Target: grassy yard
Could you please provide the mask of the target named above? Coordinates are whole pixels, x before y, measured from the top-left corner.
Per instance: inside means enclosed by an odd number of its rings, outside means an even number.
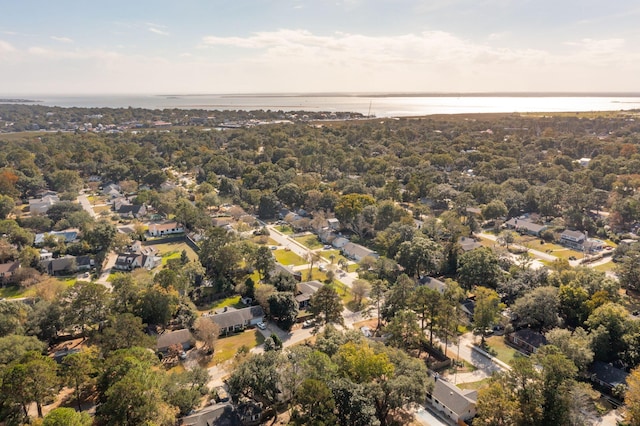
[[[486,339],[486,343],[489,348],[488,352],[500,360],[508,364],[510,364],[515,357],[520,356],[519,352],[507,345],[504,341],[504,336],[492,336]]]
[[[256,329],[251,329],[240,333],[226,337],[221,337],[215,344],[215,351],[211,366],[224,362],[232,358],[237,352],[240,347],[245,346],[250,349],[264,343],[264,336]]]
[[[488,387],[490,379],[491,378],[486,378],[475,382],[463,383],[457,385],[460,389],[467,390],[467,389],[474,390],[479,390]]]
[[[336,291],[340,297],[344,306],[353,306],[353,296],[349,288],[344,284],[338,281],[334,281],[331,285]]]
[[[160,256],[162,257],[162,265],[165,265],[168,260],[171,259],[180,258],[183,250],[185,250],[189,259],[192,260],[198,259],[198,255],[194,252],[192,248],[188,246],[185,242],[176,242],[172,243],[168,243],[155,245],[153,247],[157,248]]]
[[[322,244],[316,235],[310,234],[311,235],[306,235],[294,238],[294,240],[302,244],[308,248],[312,250],[314,250],[322,247],[323,245]]]
[[[14,286],[0,287],[0,298],[14,299],[18,298],[27,297],[34,297],[36,294],[36,290],[37,286],[42,285],[47,285],[50,281],[47,280],[41,283],[35,285],[28,288],[23,288],[18,286]],[[73,277],[62,277],[56,278],[54,282],[56,281],[63,284],[66,289],[74,285],[78,281],[74,275]]]
[[[307,262],[295,253],[293,251],[289,251],[282,249],[273,251],[275,257],[278,262],[284,265],[294,265],[292,266],[303,265],[307,263]]]
[[[279,245],[279,243],[273,239],[269,237],[265,236],[253,236],[251,240],[255,243],[257,244],[264,245],[275,246]]]
[[[284,234],[289,235],[293,234],[294,232],[293,228],[287,225],[279,225],[274,227],[274,229]]]
[[[220,300],[213,303],[204,307],[200,307],[197,309],[201,312],[207,312],[216,310],[220,310],[226,307],[233,307],[237,309],[243,308],[246,306],[240,301],[241,297],[239,294],[235,296],[229,297],[225,299]]]
[[[605,272],[614,271],[616,267],[615,263],[611,261],[608,262],[600,265],[595,266],[593,269],[600,272]]]

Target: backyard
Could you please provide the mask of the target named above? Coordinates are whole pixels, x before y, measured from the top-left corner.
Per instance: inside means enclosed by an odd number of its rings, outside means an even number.
[[[184,242],[174,242],[172,243],[166,243],[154,245],[152,246],[158,249],[159,254],[162,258],[162,265],[166,264],[168,260],[173,259],[179,259],[183,250],[185,250],[190,261],[198,259],[198,256],[192,248]]]

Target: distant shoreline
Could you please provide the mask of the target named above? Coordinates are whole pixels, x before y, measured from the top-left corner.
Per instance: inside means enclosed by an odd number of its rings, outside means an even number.
[[[0,103],[34,103],[43,102],[39,100],[28,99],[16,98],[0,98]]]
[[[393,98],[416,97],[436,98],[447,97],[474,97],[478,98],[489,97],[513,98],[520,97],[542,98],[549,97],[640,97],[640,92],[376,92],[370,93],[364,92],[360,93],[344,92],[315,92],[311,93],[225,93],[193,94],[157,94],[152,96],[171,98],[179,98],[215,96],[222,98],[230,97],[237,98],[270,98],[331,97],[376,98]]]

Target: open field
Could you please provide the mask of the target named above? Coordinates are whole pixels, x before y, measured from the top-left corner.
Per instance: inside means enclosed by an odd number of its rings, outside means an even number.
[[[293,251],[289,251],[282,249],[273,251],[276,260],[283,265],[294,265],[292,266],[303,265],[307,263],[307,262],[295,253]]]

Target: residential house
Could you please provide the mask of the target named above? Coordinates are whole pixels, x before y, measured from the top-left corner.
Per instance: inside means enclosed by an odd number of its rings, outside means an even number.
[[[274,269],[269,273],[274,276],[280,274],[288,275],[293,276],[299,283],[302,279],[302,273],[299,271],[295,271],[287,266],[283,265],[278,262],[275,262],[274,267]]]
[[[338,249],[342,249],[345,245],[349,243],[349,240],[343,237],[337,237],[331,243],[334,248]]]
[[[184,233],[184,227],[180,224],[174,221],[173,222],[169,222],[157,224],[154,223],[149,225],[148,231],[151,236],[156,237],[167,235]]]
[[[540,346],[546,345],[547,341],[546,337],[542,334],[528,328],[525,328],[506,335],[507,340],[515,346],[528,354],[532,354],[536,352]]]
[[[342,251],[345,256],[354,259],[357,263],[365,257],[370,256],[376,258],[380,256],[373,250],[371,250],[361,245],[349,242],[342,247]]]
[[[580,251],[585,251],[589,253],[592,253],[600,251],[604,248],[604,242],[597,239],[587,238],[587,235],[583,232],[571,230],[564,230],[560,238],[560,243],[565,246]]]
[[[475,300],[471,298],[466,298],[468,299],[463,300],[460,304],[461,311],[466,315],[469,321],[473,321],[475,310]]]
[[[295,298],[298,303],[298,307],[300,310],[305,309],[309,306],[309,301],[312,296],[324,285],[317,281],[310,281],[308,282],[302,282],[297,285],[297,293]]]
[[[461,424],[473,418],[476,414],[477,391],[473,390],[463,390],[451,383],[442,379],[436,378],[433,390],[427,397],[428,402],[437,410],[456,424]]]
[[[176,345],[180,345],[184,351],[188,350],[195,346],[195,340],[192,335],[188,329],[182,329],[180,330],[172,331],[161,334],[158,338],[156,346],[157,351],[162,353],[166,353],[170,347]]]
[[[85,271],[89,270],[93,267],[95,266],[94,260],[89,257],[91,256],[85,255],[81,256],[77,256],[76,259],[76,267],[78,271]]]
[[[595,361],[589,369],[589,373],[591,373],[590,380],[595,383],[603,387],[609,391],[613,390],[616,386],[621,385],[626,383],[626,379],[629,374],[623,370],[615,367],[611,364],[599,361]]]
[[[135,218],[139,218],[146,215],[147,211],[145,205],[139,205],[123,204],[115,211],[122,217]]]
[[[37,214],[45,214],[53,205],[57,204],[60,200],[56,193],[52,192],[48,192],[40,198],[29,199],[29,210],[32,215]]]
[[[114,265],[114,269],[124,271],[131,271],[137,268],[153,269],[161,264],[161,258],[152,253],[148,254],[144,254],[139,252],[126,252],[118,254]]]
[[[458,242],[461,248],[464,252],[468,252],[474,250],[474,249],[482,247],[482,246],[479,242],[472,238],[466,237],[461,237]]]
[[[77,257],[68,255],[60,258],[46,260],[41,262],[44,270],[46,270],[49,275],[55,276],[64,275],[68,275],[77,272],[78,268],[77,261]]]
[[[225,402],[206,407],[188,416],[181,419],[181,426],[240,426],[243,424],[240,419],[236,410],[230,402]]]
[[[328,219],[327,220],[327,224],[330,229],[335,230],[339,230],[341,226],[339,220],[335,218],[330,218]]]
[[[123,195],[119,186],[120,185],[115,184],[111,183],[113,184],[106,185],[102,190],[102,194],[110,198],[110,199],[114,199],[122,197]]]
[[[419,278],[419,285],[423,285],[442,294],[444,294],[446,287],[445,283],[433,277],[424,276]]]
[[[263,411],[262,403],[247,399],[243,399],[245,400],[241,400],[236,409],[241,421],[243,425],[250,426],[257,425],[261,424],[261,419]]]
[[[11,261],[13,262],[8,262],[0,264],[0,284],[4,284],[10,282],[11,282],[13,275],[18,271],[20,267],[20,263],[17,261]]]
[[[225,312],[215,314],[210,317],[220,328],[221,334],[227,334],[236,331],[240,331],[264,321],[264,312],[261,306],[253,306],[240,309],[235,309],[228,307]]]
[[[231,225],[234,221],[233,217],[227,216],[217,216],[219,217],[214,217],[212,218],[212,222],[213,226],[223,228]]]
[[[41,249],[40,252],[40,260],[43,261],[49,260],[53,259],[53,253],[50,252],[45,249]]]
[[[62,231],[53,231],[46,233],[39,233],[35,235],[34,245],[38,246],[44,244],[47,236],[51,236],[55,237],[59,239],[63,239],[66,244],[76,241],[78,237],[79,230],[75,229],[69,229]]]
[[[541,225],[534,222],[527,218],[523,217],[517,218],[512,218],[508,220],[505,224],[507,228],[516,230],[518,232],[523,234],[527,234],[539,237],[543,231],[547,230],[549,228],[545,225]]]

